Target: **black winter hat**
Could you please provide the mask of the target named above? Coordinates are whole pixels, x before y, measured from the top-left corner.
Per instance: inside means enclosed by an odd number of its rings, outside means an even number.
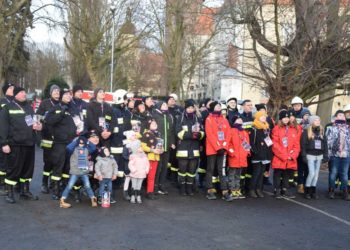
[[[104,91],[103,88],[96,88],[94,91],[94,98],[96,98],[99,91],[100,92],[101,90]]]
[[[172,96],[167,96],[165,100],[167,104],[170,99],[174,99],[174,97]]]
[[[286,117],[288,117],[289,119],[290,115],[290,114],[287,110],[283,109],[284,110],[280,110],[279,114],[278,118],[279,116],[279,120],[281,120]]]
[[[186,99],[184,103],[185,105],[185,109],[189,107],[195,107],[195,101],[192,99],[187,99],[187,101]]]
[[[346,113],[342,110],[337,110],[334,116],[336,117],[337,115],[341,113],[344,114]]]
[[[239,114],[234,116],[233,116],[231,121],[233,125],[234,123],[235,125],[236,120],[240,118],[241,120],[242,118],[243,117]]]
[[[294,109],[290,109],[288,110],[289,116],[293,116],[296,117],[296,111]]]
[[[266,112],[267,108],[266,105],[263,103],[259,103],[261,104],[256,104],[255,106],[257,111],[261,111],[259,110],[264,109]]]
[[[162,107],[163,103],[166,103],[164,101],[160,100],[155,104],[155,108],[159,110],[161,110],[161,105]]]
[[[8,82],[4,84],[2,88],[3,93],[5,96],[7,91],[10,87],[14,87],[16,86],[11,83],[8,83]]]
[[[62,99],[63,95],[70,92],[70,89],[65,88],[61,90],[60,93],[60,99]]]
[[[215,106],[219,104],[220,105],[222,105],[218,102],[216,101],[212,101],[214,102],[210,103],[209,107],[209,111],[212,112],[214,111]]]
[[[146,96],[142,98],[142,101],[145,103],[148,98],[152,98],[152,96]]]
[[[21,87],[16,86],[14,89],[13,94],[14,98],[19,92],[24,91],[25,91],[25,89]]]
[[[73,86],[73,87],[72,91],[73,97],[76,92],[81,90],[82,91],[83,91],[83,87],[80,85],[77,85]]]

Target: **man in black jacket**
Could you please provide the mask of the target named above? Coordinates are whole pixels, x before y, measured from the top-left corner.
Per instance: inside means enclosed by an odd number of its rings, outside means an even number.
[[[14,98],[13,95],[14,85],[10,83],[5,83],[2,89],[4,96],[4,97],[0,99],[0,110],[4,107],[12,102]],[[6,195],[6,193],[4,189],[3,188],[5,185],[6,166],[6,156],[0,149],[0,195]]]
[[[14,186],[20,181],[20,198],[28,200],[35,200],[39,199],[30,192],[29,184],[33,176],[35,157],[35,132],[42,130],[42,124],[34,119],[34,113],[32,108],[26,100],[26,93],[24,89],[20,87],[16,87],[13,94],[15,98],[12,102],[5,106],[0,112],[0,145],[3,153],[7,155],[8,166],[6,172],[5,182],[8,193],[6,199],[7,203],[15,203],[14,194]]]
[[[113,110],[110,105],[105,102],[105,91],[101,88],[97,88],[94,92],[94,98],[91,99],[87,109],[86,127],[88,131],[94,130],[98,134],[100,138],[100,142],[101,146],[110,147],[110,139],[115,126],[115,119],[113,119]]]
[[[40,105],[36,113],[39,117],[39,119],[43,121],[43,129],[41,132],[42,141],[41,139],[41,145],[40,145],[43,150],[43,160],[44,162],[43,173],[41,191],[42,193],[47,194],[49,193],[48,183],[52,170],[51,155],[51,151],[53,143],[52,132],[49,128],[45,123],[45,117],[49,111],[60,104],[59,100],[60,96],[60,88],[56,85],[52,85],[50,88],[50,98],[43,100]]]
[[[67,183],[69,178],[69,171],[68,166],[69,159],[66,158],[66,147],[77,135],[77,128],[74,122],[73,118],[74,112],[71,106],[69,105],[72,99],[71,94],[69,89],[63,89],[60,94],[61,103],[57,106],[50,110],[45,119],[46,124],[52,132],[53,138],[53,146],[51,151],[52,171],[51,179],[54,184],[52,197],[55,201],[59,199],[59,184],[63,176],[63,178],[65,183]]]

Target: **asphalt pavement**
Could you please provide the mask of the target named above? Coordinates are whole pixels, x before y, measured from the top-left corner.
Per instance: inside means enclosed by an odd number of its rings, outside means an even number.
[[[40,194],[40,190],[42,166],[41,152],[38,148],[37,154],[35,174],[32,185],[32,191],[40,196],[40,201],[24,201],[20,200],[15,204],[8,204],[0,198],[0,225],[2,234],[0,238],[0,249],[115,249],[269,249],[350,249],[350,203],[339,199],[329,201],[326,197],[328,172],[322,171],[320,175],[319,186],[320,200],[306,200],[300,196],[293,200],[284,199],[276,200],[270,195],[271,187],[266,187],[266,197],[262,199],[251,199],[237,200],[229,203],[222,200],[210,201],[206,199],[204,193],[199,193],[192,197],[183,197],[178,194],[176,189],[169,186],[169,195],[161,197],[154,201],[143,199],[143,204],[131,204],[122,200],[120,191],[117,198],[117,203],[108,208],[92,208],[87,197],[83,197],[83,203],[76,204],[71,200],[73,207],[69,209],[59,208],[58,201],[51,200],[50,195]]]

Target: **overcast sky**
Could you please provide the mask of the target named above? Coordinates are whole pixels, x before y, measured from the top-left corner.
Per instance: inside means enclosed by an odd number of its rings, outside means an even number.
[[[34,25],[34,29],[30,29],[28,32],[28,37],[29,41],[33,41],[38,43],[43,42],[51,41],[57,43],[63,44],[63,38],[64,34],[60,29],[50,30],[44,23],[40,22],[36,22]],[[33,0],[32,3],[32,9],[35,10],[44,5],[45,4],[51,3],[54,1],[52,0]],[[48,7],[43,10],[37,13],[37,14],[42,15],[47,15],[51,17],[57,17],[57,15],[53,7]],[[218,6],[224,1],[222,0],[206,0],[207,5],[213,7]]]

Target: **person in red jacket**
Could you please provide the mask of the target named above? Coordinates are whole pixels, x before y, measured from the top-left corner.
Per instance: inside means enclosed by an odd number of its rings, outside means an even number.
[[[247,159],[250,152],[250,144],[249,135],[247,131],[242,128],[243,121],[240,116],[234,116],[230,122],[232,124],[232,128],[230,130],[230,136],[228,150],[228,185],[231,191],[231,195],[233,199],[240,199],[245,198],[241,191],[240,180],[241,182],[241,175],[242,169],[247,168],[248,164]]]
[[[274,186],[275,197],[278,198],[284,197],[289,198],[294,198],[293,195],[288,194],[287,190],[289,185],[288,186],[288,181],[290,177],[297,168],[297,159],[299,155],[300,149],[300,138],[297,129],[294,127],[290,126],[289,112],[286,110],[281,110],[279,113],[279,121],[277,126],[275,126],[272,132],[272,139],[273,143],[272,148],[274,155],[272,162],[272,167],[274,170],[274,174],[273,178]],[[282,188],[281,185],[281,177],[282,179]]]
[[[220,177],[220,181],[223,180],[223,174],[226,162],[225,157],[226,151],[228,148],[228,143],[230,128],[228,120],[222,116],[221,111],[221,105],[217,101],[213,101],[210,105],[209,109],[210,113],[205,122],[206,144],[207,166],[206,180],[207,190],[207,199],[212,200],[216,200],[216,189],[214,188],[212,179],[214,171],[217,168]]]

